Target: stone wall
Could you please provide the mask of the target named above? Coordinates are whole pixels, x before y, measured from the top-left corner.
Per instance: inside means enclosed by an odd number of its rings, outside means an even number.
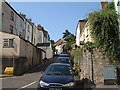
[[[110,65],[109,59],[98,50],[100,49],[94,49],[90,52],[89,53],[89,63],[90,77],[90,81],[95,83],[97,87],[98,86],[104,85],[104,65]],[[85,50],[83,52],[83,57],[81,57],[80,62],[80,66],[81,72],[79,73],[80,77],[81,80],[87,78],[88,80],[88,52],[89,51]]]

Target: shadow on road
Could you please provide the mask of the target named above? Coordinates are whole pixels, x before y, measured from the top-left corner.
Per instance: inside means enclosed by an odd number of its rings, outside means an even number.
[[[96,87],[95,83],[89,80],[89,84],[88,82],[88,78],[84,78],[86,79],[78,80],[74,81],[76,82],[75,90],[91,90]]]
[[[53,58],[45,60],[45,62],[41,62],[43,63],[35,67],[27,72],[25,73],[27,74],[31,73],[35,73],[43,71],[45,71],[47,67],[51,64],[55,62],[58,56],[59,55],[54,56]]]

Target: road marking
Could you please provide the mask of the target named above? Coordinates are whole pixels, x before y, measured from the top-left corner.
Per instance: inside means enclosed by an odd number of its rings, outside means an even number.
[[[19,90],[27,87],[32,85],[33,84],[37,82],[35,81],[31,83],[22,87],[16,90]]]

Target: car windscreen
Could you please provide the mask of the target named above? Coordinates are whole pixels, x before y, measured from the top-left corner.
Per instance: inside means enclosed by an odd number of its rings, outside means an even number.
[[[72,75],[72,71],[69,65],[50,65],[45,72],[46,75]]]
[[[59,55],[59,57],[69,57],[69,55],[65,54],[66,55],[61,54],[63,55]]]
[[[68,58],[58,58],[56,61],[56,63],[66,63],[70,64],[70,59]]]
[[[68,54],[66,52],[62,52],[61,54]]]

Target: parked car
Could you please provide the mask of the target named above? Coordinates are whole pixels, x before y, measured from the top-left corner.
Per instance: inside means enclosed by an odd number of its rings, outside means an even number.
[[[72,64],[70,58],[71,57],[58,57],[55,63],[61,63],[70,64],[72,67]]]
[[[68,54],[66,52],[62,52],[61,54]]]
[[[61,90],[68,89],[66,90],[71,89],[73,90],[74,88],[75,82],[74,84],[73,74],[72,70],[69,64],[54,63],[49,66],[48,67],[45,71],[41,77],[39,81],[38,89],[40,90],[44,89],[42,90],[46,89],[44,90],[51,90],[49,89],[54,90]]]
[[[67,54],[60,54],[59,57],[69,57],[69,55]]]

